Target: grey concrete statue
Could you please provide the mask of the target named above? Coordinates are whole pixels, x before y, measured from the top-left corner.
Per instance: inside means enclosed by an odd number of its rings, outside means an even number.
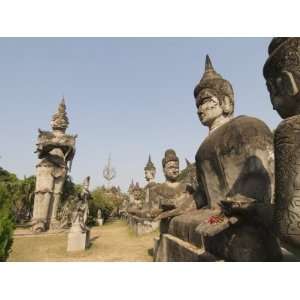
[[[156,220],[161,220],[161,233],[167,232],[169,223],[172,217],[179,215],[187,211],[192,210],[196,208],[195,202],[192,195],[189,190],[187,184],[182,182],[178,181],[179,169],[179,159],[173,149],[168,149],[165,153],[162,163],[164,174],[166,179],[164,183],[160,184],[156,189],[157,197],[159,204],[159,206],[162,212],[157,216]]]
[[[274,142],[275,152],[275,208],[277,232],[282,242],[288,246],[299,248],[300,244],[300,91],[300,38],[283,38],[273,38],[269,46],[269,57],[265,64],[263,72],[265,77],[271,100],[273,107],[284,120],[280,123],[275,132]]]
[[[153,183],[155,179],[156,171],[156,169],[152,161],[151,160],[151,156],[149,155],[148,161],[144,169],[145,173],[145,178],[148,183]]]
[[[90,197],[89,187],[90,181],[89,175],[83,182],[83,190],[78,196],[76,207],[73,213],[72,220],[72,226],[69,233],[68,238],[68,246],[67,251],[78,251],[86,249],[89,244],[89,233],[90,231],[87,225],[87,221],[89,212],[88,201]]]
[[[39,130],[39,133],[36,151],[40,160],[36,167],[36,184],[34,204],[32,223],[33,225],[32,229],[36,232],[46,231],[49,227],[54,229],[59,226],[59,222],[57,219],[57,211],[60,201],[67,173],[71,169],[71,165],[75,152],[75,148],[76,136],[68,135],[65,133],[69,123],[66,110],[64,99],[62,99],[57,112],[54,114],[51,122],[52,132],[44,131]]]
[[[157,183],[155,183],[156,168],[151,160],[151,156],[149,154],[149,158],[147,163],[144,169],[145,174],[145,178],[147,182],[147,184],[144,189],[145,191],[145,199],[143,207],[144,212],[145,211],[149,211],[149,216],[151,215],[150,210],[156,208],[158,208],[158,203],[156,200],[156,195],[155,188],[157,187]]]
[[[98,209],[97,213],[97,217],[98,219],[102,219],[102,214],[101,209]]]
[[[209,133],[200,146],[196,156],[196,171],[198,186],[194,196],[198,209],[175,217],[171,220],[167,233],[162,235],[155,249],[155,261],[196,261],[215,260],[238,261],[272,261],[281,259],[281,254],[279,246],[273,233],[273,222],[271,205],[274,185],[273,176],[273,151],[272,134],[268,127],[261,121],[252,117],[242,116],[233,118],[234,106],[234,94],[231,84],[215,71],[209,58],[207,57],[203,76],[194,91],[198,116],[202,124],[208,127]]]
[[[78,198],[77,206],[73,214],[72,225],[72,227],[79,226],[82,232],[84,232],[88,230],[86,224],[89,212],[88,203],[89,197],[90,199],[89,185],[90,181],[90,177],[86,177],[83,183],[83,189]]]
[[[132,204],[132,202],[133,204],[135,200],[134,199],[134,193],[133,193],[135,186],[133,179],[132,180],[129,187],[128,192],[129,197],[129,201],[128,205]]]
[[[135,214],[135,213],[137,210],[141,210],[142,207],[144,202],[144,192],[142,188],[140,186],[138,182],[136,182],[135,186],[134,184],[131,191],[132,195],[132,199],[127,210],[129,214],[130,213]]]
[[[104,222],[101,209],[98,209],[97,214],[97,224],[98,226],[102,226],[103,224],[103,220]]]
[[[159,226],[160,221],[153,221],[154,217],[162,211],[159,208],[159,204],[157,200],[156,193],[156,188],[158,184],[154,182],[155,175],[156,169],[149,154],[148,161],[144,169],[145,173],[145,178],[148,183],[147,184],[144,189],[136,189],[136,186],[132,185],[131,189],[130,189],[133,194],[135,199],[134,204],[130,204],[127,211],[127,221],[131,229],[136,235],[140,235],[148,233],[156,230]],[[140,199],[142,195],[143,201],[140,201]]]

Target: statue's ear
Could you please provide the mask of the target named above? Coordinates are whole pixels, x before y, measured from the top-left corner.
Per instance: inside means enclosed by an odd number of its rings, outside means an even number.
[[[298,94],[299,93],[299,89],[296,82],[294,77],[292,73],[288,71],[283,71],[282,70],[281,75],[283,82],[284,91],[290,96],[294,96]]]
[[[229,97],[225,95],[222,103],[222,107],[225,114],[228,115],[232,114],[233,107]]]

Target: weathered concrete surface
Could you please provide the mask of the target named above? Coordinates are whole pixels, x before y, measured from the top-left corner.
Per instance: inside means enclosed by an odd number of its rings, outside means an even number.
[[[79,232],[70,232],[68,235],[68,241],[67,250],[68,252],[77,251],[82,251],[86,249],[89,245],[89,231],[83,232],[77,231]]]
[[[159,227],[160,221],[154,221],[150,219],[142,218],[136,217],[138,216],[128,215],[127,220],[128,224],[131,229],[137,236],[149,233],[156,231]]]
[[[208,262],[217,261],[217,258],[212,255],[208,253],[202,248],[197,247],[174,236],[169,234],[162,234],[159,240],[155,240],[154,245],[154,250],[155,256],[154,260],[157,262]]]

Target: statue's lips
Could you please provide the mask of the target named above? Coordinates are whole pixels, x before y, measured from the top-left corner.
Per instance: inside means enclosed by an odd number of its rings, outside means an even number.
[[[198,114],[199,120],[201,121],[205,120],[205,116],[202,112],[202,114]]]

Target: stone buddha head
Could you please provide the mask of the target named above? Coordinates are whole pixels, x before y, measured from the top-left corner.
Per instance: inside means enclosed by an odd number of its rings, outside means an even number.
[[[270,95],[271,101],[274,108],[282,118],[287,118],[300,113],[300,95],[299,91],[300,87],[300,38],[294,38],[278,37],[272,39],[268,49],[269,57],[264,66],[263,72]]]
[[[209,127],[210,132],[227,121],[232,117],[234,110],[234,95],[231,83],[221,77],[214,69],[210,59],[207,54],[205,65],[205,71],[200,81],[197,85],[194,90],[194,95],[196,102],[197,112],[200,120],[203,125]]]
[[[66,107],[64,97],[59,105],[58,110],[52,117],[51,125],[53,132],[58,135],[62,135],[65,133],[67,128],[69,124],[69,122],[66,111]]]
[[[147,164],[144,169],[145,173],[145,178],[147,182],[153,182],[155,177],[156,171],[156,169],[152,161],[151,162],[151,157],[149,154],[149,158]]]
[[[142,197],[142,190],[139,185],[139,183],[136,183],[133,188],[132,190],[133,196],[135,201],[140,201]]]
[[[179,160],[177,156],[176,157],[176,152],[172,149],[168,149],[167,151],[166,149],[165,155],[162,161],[163,170],[167,181],[172,182],[176,182],[179,174]]]

